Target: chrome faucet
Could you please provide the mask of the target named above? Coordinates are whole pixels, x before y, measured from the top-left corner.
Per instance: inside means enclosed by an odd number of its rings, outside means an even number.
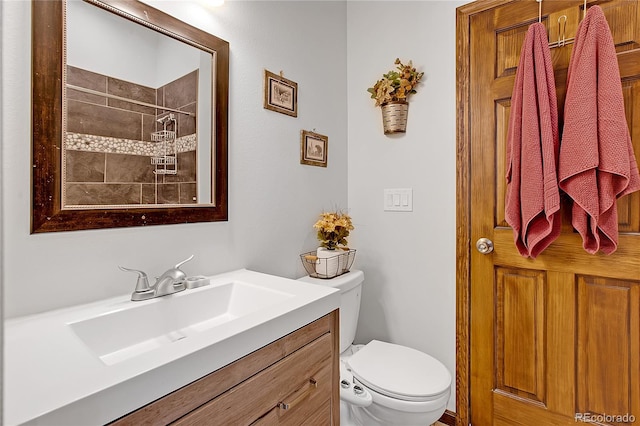
[[[151,287],[146,273],[142,271],[119,266],[119,269],[126,272],[133,272],[138,274],[136,286],[131,298],[132,301],[140,301],[163,296],[179,292],[186,289],[186,275],[179,267],[194,258],[194,254],[187,259],[177,264],[172,268],[163,273],[160,277],[156,277],[156,281]]]

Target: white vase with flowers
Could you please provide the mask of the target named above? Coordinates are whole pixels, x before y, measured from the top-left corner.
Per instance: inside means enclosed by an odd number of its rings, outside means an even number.
[[[322,213],[314,226],[317,231],[317,237],[322,245],[317,249],[316,272],[319,278],[332,278],[346,272],[349,265],[349,251],[347,239],[349,235],[350,231],[354,229],[351,218],[348,214],[338,211]]]

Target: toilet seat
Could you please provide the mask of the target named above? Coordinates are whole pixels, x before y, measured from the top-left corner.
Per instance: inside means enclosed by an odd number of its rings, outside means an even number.
[[[442,394],[449,391],[451,383],[451,375],[444,365],[429,355],[411,348],[380,341],[373,340],[348,359],[348,366],[356,379],[370,389],[385,396],[405,401],[421,402],[436,399]]]

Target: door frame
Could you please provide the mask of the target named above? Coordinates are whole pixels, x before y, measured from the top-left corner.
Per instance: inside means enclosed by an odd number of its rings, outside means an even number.
[[[470,424],[470,376],[471,372],[470,355],[471,350],[470,331],[471,250],[472,248],[470,231],[471,227],[471,180],[470,93],[470,24],[473,15],[510,3],[516,0],[479,0],[456,8],[456,130],[457,167],[456,184],[456,379],[456,426],[466,426]]]

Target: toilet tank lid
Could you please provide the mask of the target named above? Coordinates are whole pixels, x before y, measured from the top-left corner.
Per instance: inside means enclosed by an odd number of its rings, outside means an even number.
[[[348,359],[348,365],[356,378],[366,386],[379,393],[402,400],[422,400],[439,395],[449,390],[452,380],[450,373],[440,361],[427,354],[412,348],[380,341],[373,340]]]
[[[343,292],[350,290],[363,282],[364,278],[364,274],[361,270],[351,269],[350,271],[339,276],[329,279],[323,279],[306,276],[299,278],[299,280],[304,282],[336,288]]]

